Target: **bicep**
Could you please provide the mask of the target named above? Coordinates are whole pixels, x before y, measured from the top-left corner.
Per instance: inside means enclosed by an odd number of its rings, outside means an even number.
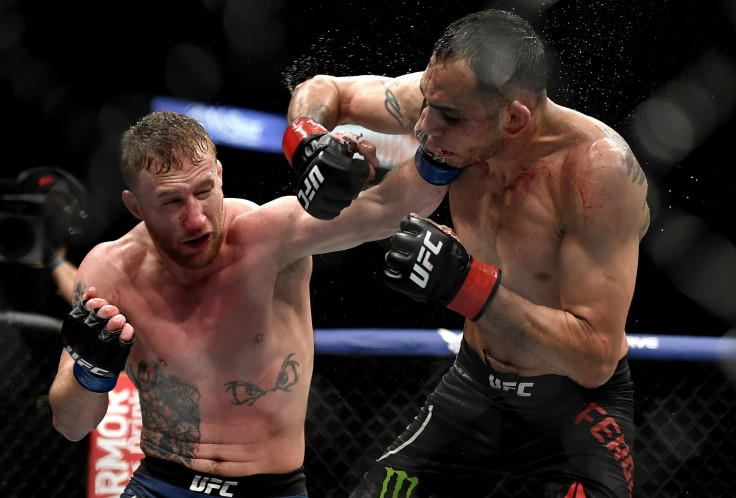
[[[563,241],[560,253],[560,298],[562,308],[585,322],[591,330],[618,332],[623,331],[634,288],[638,258],[638,241],[630,237],[625,239],[609,233],[594,241],[577,233],[568,233],[563,236]]]
[[[366,75],[360,76],[338,77],[327,75],[317,75],[301,83],[294,89],[287,112],[287,118],[290,122],[300,117],[308,117],[320,123],[330,131],[339,125],[357,125],[379,133],[413,135],[414,126],[420,115],[423,99],[419,85],[422,73],[418,72],[394,78]]]
[[[579,205],[579,211],[563,234],[560,255],[560,297],[563,308],[587,322],[593,330],[623,331],[634,290],[638,264],[640,231],[640,203],[637,192],[624,184],[610,189],[610,184],[598,194],[599,202],[588,202],[584,199]]]

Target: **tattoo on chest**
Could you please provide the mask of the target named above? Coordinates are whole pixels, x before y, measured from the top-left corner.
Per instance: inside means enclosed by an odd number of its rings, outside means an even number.
[[[140,361],[135,373],[132,366],[128,368],[128,374],[134,381],[139,391],[141,409],[144,415],[141,437],[141,445],[149,453],[161,458],[172,458],[179,463],[189,466],[192,458],[196,456],[200,439],[200,419],[199,412],[200,392],[195,386],[183,383],[175,376],[167,376],[159,365]]]
[[[282,366],[273,386],[268,390],[248,381],[231,381],[224,384],[225,389],[232,394],[233,399],[232,403],[236,405],[241,405],[245,404],[249,406],[253,405],[256,401],[270,392],[279,391],[290,392],[299,380],[299,363],[293,358],[296,353],[290,353],[284,360]]]

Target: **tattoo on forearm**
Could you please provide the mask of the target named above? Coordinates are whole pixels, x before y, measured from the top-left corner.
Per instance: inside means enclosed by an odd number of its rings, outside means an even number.
[[[236,405],[241,405],[245,404],[249,406],[253,405],[257,400],[266,395],[268,391],[251,382],[245,381],[231,381],[224,384],[226,390],[232,394],[233,398],[232,403]],[[289,393],[299,380],[299,362],[293,359],[294,353],[290,353],[284,360],[280,371],[274,385],[270,390],[272,392],[279,390]]]
[[[191,461],[197,454],[201,435],[199,410],[200,392],[196,386],[184,383],[174,376],[167,376],[160,365],[141,361],[134,373],[132,365],[126,371],[138,389],[143,420],[141,435],[141,445],[148,453],[161,458],[171,459],[186,466],[191,466]]]
[[[396,83],[391,80],[385,80],[383,84],[385,91],[385,100],[384,105],[387,111],[397,122],[399,126],[403,126],[403,117],[398,99],[391,89],[392,86],[396,86]]]

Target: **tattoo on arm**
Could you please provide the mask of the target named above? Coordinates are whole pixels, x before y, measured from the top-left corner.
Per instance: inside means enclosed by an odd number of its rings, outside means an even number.
[[[645,200],[642,206],[642,210],[646,212],[645,220],[640,230],[640,235],[642,238],[649,228],[651,219],[651,215],[650,210],[648,204]]]
[[[246,381],[231,381],[224,384],[226,391],[229,391],[233,397],[232,403],[236,405],[241,405],[245,404],[249,406],[253,405],[257,400],[266,395],[268,391],[253,383]],[[280,371],[274,385],[269,392],[280,391],[290,392],[299,380],[299,373],[298,368],[300,364],[292,358],[296,354],[291,352],[284,360]]]
[[[643,170],[639,164],[625,140],[615,131],[611,128],[601,123],[597,127],[604,135],[626,151],[624,156],[623,161],[627,169],[628,176],[632,179],[632,182],[641,185],[647,181]]]
[[[631,152],[629,151],[624,159],[629,177],[631,177],[633,183],[638,183],[636,184],[641,185],[647,180],[644,173],[638,162]]]
[[[199,411],[200,393],[196,386],[184,383],[174,376],[167,376],[162,367],[155,363],[150,365],[142,360],[134,373],[132,365],[127,368],[128,374],[138,389],[143,421],[141,436],[141,445],[148,453],[158,457],[175,461],[189,467],[192,459],[196,457],[201,436]]]
[[[80,279],[75,286],[72,301],[73,306],[75,306],[81,302],[83,294],[86,292],[86,286],[81,279]]]
[[[393,80],[385,80],[383,84],[385,91],[385,98],[384,105],[387,111],[397,122],[400,127],[404,126],[403,122],[404,118],[402,114],[400,104],[396,96],[390,88],[397,85]]]

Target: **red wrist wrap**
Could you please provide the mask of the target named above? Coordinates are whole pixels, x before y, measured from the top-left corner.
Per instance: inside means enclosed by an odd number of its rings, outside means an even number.
[[[447,307],[457,312],[474,321],[478,319],[485,310],[490,301],[495,294],[501,279],[501,270],[493,266],[474,260],[473,260],[468,274],[460,289],[454,297],[449,303]]]
[[[305,138],[311,135],[319,134],[328,132],[328,130],[318,123],[310,118],[304,117],[295,119],[287,128],[282,139],[282,148],[289,163],[293,168],[293,157],[296,149]]]

